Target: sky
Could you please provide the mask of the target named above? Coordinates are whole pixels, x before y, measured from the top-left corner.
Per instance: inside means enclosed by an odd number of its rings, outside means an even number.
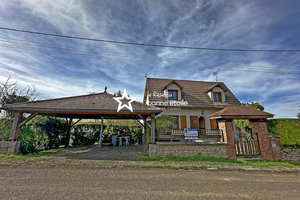
[[[214,73],[219,67],[218,79],[226,84],[241,102],[258,102],[264,106],[266,111],[274,114],[278,118],[295,118],[300,106],[300,52],[246,52],[210,51],[135,46],[61,38],[0,30],[0,82],[5,81],[9,75],[22,87],[29,85],[35,85],[40,94],[39,99],[45,99],[86,94],[92,92],[103,92],[106,85],[109,93],[114,93],[124,89],[137,100],[142,101],[145,85],[145,72],[147,77],[207,81],[216,81]],[[107,0],[95,1],[89,0],[81,1],[53,0],[49,1],[25,0],[20,1],[8,0],[0,0],[0,27],[4,27],[57,34],[69,35],[90,38],[142,43],[198,47],[253,49],[300,49],[300,3],[296,0],[274,0],[270,1],[264,0],[184,0],[163,0]],[[275,73],[240,71],[235,70],[249,69],[249,66],[259,72],[262,67],[269,72]],[[291,75],[282,72],[293,72]]]

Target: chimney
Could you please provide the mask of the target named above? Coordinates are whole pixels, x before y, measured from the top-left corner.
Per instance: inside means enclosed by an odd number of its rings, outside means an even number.
[[[105,86],[104,94],[105,93],[107,93],[107,86]]]

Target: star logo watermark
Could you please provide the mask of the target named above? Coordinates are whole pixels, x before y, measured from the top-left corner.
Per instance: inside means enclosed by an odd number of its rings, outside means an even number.
[[[114,97],[114,101],[115,99],[119,104],[117,109],[117,113],[118,112],[124,108],[126,108],[130,110],[132,112],[133,112],[132,103],[134,100],[135,102],[135,98],[130,98],[127,93],[126,89],[124,89],[122,96],[123,97]],[[125,103],[123,102],[126,101],[127,101],[128,105]]]

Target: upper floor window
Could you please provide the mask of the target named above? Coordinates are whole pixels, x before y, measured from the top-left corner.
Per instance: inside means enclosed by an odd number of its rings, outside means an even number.
[[[216,102],[222,102],[222,97],[221,92],[213,92],[213,101]]]
[[[168,100],[178,100],[178,90],[168,90]]]

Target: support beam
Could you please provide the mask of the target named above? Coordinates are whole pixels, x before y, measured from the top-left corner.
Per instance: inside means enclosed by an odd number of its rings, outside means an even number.
[[[142,145],[145,145],[146,143],[146,134],[145,136],[146,130],[145,132],[146,126],[145,128],[146,124],[141,123],[138,119],[137,121],[142,127]]]
[[[142,128],[142,145],[145,145],[146,143],[146,130],[145,132],[146,127],[144,125]]]
[[[102,140],[103,126],[103,120],[104,120],[102,116],[101,123],[100,135],[99,140],[99,149],[103,148],[102,147]]]
[[[20,130],[20,127],[18,127],[21,122],[22,122],[23,116],[23,112],[16,112],[15,115],[11,131],[10,136],[10,140],[17,140],[18,135]]]
[[[145,118],[142,118],[144,117],[140,114],[137,114],[144,122],[150,129],[151,127],[151,125],[147,122]],[[151,117],[153,115],[152,113]]]
[[[33,113],[28,117],[21,122],[18,126],[18,128],[20,128],[32,119],[37,115],[39,114],[36,112],[34,113]]]
[[[78,119],[76,122],[71,125],[71,127],[75,126],[77,123],[81,121],[81,119]],[[72,122],[71,120],[70,125]]]
[[[154,144],[155,143],[155,139],[156,135],[155,133],[156,131],[155,128],[156,130],[155,119],[155,115],[153,114],[151,114],[151,143]]]
[[[67,148],[69,145],[71,131],[73,118],[67,119],[69,118],[66,118],[66,122],[68,127],[66,134],[65,148]]]

